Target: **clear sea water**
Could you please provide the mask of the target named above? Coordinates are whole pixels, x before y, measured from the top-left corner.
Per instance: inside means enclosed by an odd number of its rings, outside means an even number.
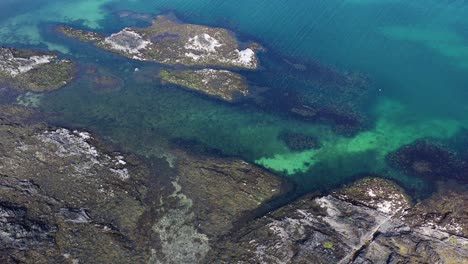
[[[43,96],[40,108],[52,124],[86,129],[98,133],[103,137],[127,150],[149,157],[164,157],[170,141],[175,139],[192,140],[228,155],[237,156],[276,172],[296,183],[300,192],[320,190],[332,188],[363,175],[376,174],[395,179],[415,194],[426,193],[431,187],[429,182],[393,170],[385,164],[385,155],[419,138],[431,137],[441,141],[447,141],[468,125],[468,2],[461,0],[313,0],[235,0],[120,0],[77,0],[73,1],[45,0],[2,0],[0,4],[0,45],[38,48],[55,50],[84,64],[93,64],[101,70],[121,77],[126,84],[121,90],[107,93],[96,93],[85,80],[81,80],[63,89]],[[363,108],[373,119],[370,128],[351,137],[336,134],[327,125],[299,120],[249,104],[229,105],[177,87],[163,85],[156,80],[148,81],[148,77],[162,66],[128,60],[58,36],[52,29],[58,24],[65,23],[106,33],[115,32],[126,26],[146,26],[148,22],[136,19],[122,19],[116,14],[124,9],[154,15],[172,13],[185,22],[228,28],[236,33],[241,40],[256,40],[268,49],[260,58],[265,67],[261,72],[244,72],[252,85],[285,90],[307,90],[307,74],[296,74],[296,81],[291,81],[294,70],[276,64],[285,60],[306,66],[317,63],[344,71],[365,73],[371,80],[375,93]],[[284,130],[296,131],[318,137],[324,146],[320,149],[292,153],[277,136]]]

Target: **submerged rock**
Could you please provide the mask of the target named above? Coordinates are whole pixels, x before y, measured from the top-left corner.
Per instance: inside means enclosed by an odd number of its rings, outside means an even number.
[[[464,182],[468,182],[468,162],[460,158],[457,153],[440,144],[431,142],[428,140],[418,140],[410,144],[404,146],[389,154],[386,159],[390,166],[400,170],[407,174],[426,178],[431,180],[446,179],[455,179]]]
[[[256,69],[258,66],[258,60],[255,51],[258,45],[254,45],[250,48],[240,49],[239,45],[232,32],[221,28],[214,28],[206,26],[180,23],[166,16],[158,16],[151,26],[146,28],[126,28],[116,33],[109,36],[105,36],[95,33],[63,26],[57,29],[64,34],[82,41],[94,43],[97,46],[106,50],[118,53],[129,58],[145,61],[152,61],[164,64],[173,65],[200,66],[217,66]]]
[[[281,132],[278,137],[281,141],[282,140],[291,151],[303,151],[311,149],[317,149],[321,147],[320,143],[317,138],[307,135],[300,133],[290,132],[284,131],[286,132]]]
[[[195,91],[223,100],[229,102],[233,102],[249,95],[249,89],[245,79],[240,74],[225,70],[203,69],[199,70],[188,70],[180,71],[164,70],[159,73],[159,77],[164,81],[170,83],[182,86]]]
[[[15,89],[22,91],[32,91],[36,92],[51,91],[62,87],[66,85],[73,79],[75,68],[73,63],[68,60],[61,60],[55,53],[26,50],[22,50],[10,48],[0,48],[0,83],[10,83],[9,87]]]
[[[412,213],[411,203],[401,189],[387,180],[370,178],[362,180],[355,184],[324,197],[307,196],[268,214],[225,237],[209,255],[208,262],[225,263],[416,263],[462,263],[468,255],[466,247],[468,241],[465,237],[449,235],[441,226],[433,225],[431,231],[410,225],[403,216]]]

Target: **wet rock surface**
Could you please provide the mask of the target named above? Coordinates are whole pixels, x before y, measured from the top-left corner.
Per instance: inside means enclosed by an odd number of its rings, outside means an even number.
[[[391,182],[382,179],[368,178],[326,196],[320,197],[306,196],[267,215],[254,221],[220,242],[208,257],[208,262],[225,263],[464,263],[468,255],[466,247],[468,240],[462,235],[451,234],[441,225],[435,223],[426,228],[424,219],[415,220],[419,225],[409,221],[406,217],[423,212],[429,213],[422,203],[412,207],[411,203],[401,189]],[[467,202],[464,197],[458,197],[453,203]],[[461,225],[465,219],[456,218],[455,222]]]
[[[159,73],[159,77],[164,81],[170,83],[182,86],[195,91],[229,102],[234,102],[243,98],[249,95],[249,88],[244,78],[240,74],[225,70],[203,69],[197,70],[174,71],[164,70]]]
[[[8,85],[12,89],[23,91],[29,91],[40,92],[56,90],[68,84],[74,78],[75,66],[71,61],[59,59],[57,54],[48,52],[15,49],[11,48],[0,48],[0,83],[4,83],[2,86]]]
[[[258,60],[255,51],[257,44],[249,48],[240,49],[239,44],[231,31],[220,28],[214,28],[205,26],[181,23],[167,16],[158,16],[153,22],[151,26],[146,28],[126,28],[116,33],[109,36],[105,36],[95,33],[63,26],[57,29],[66,35],[79,40],[93,43],[97,46],[106,50],[118,53],[129,58],[145,61],[152,61],[164,64],[173,65],[198,66],[216,66],[255,69],[258,67]]]

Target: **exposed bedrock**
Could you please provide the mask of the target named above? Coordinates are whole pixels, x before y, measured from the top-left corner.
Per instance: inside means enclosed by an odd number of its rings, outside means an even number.
[[[415,215],[433,214],[441,216],[450,208],[466,202],[466,196],[451,196],[453,201],[443,200],[451,204],[445,203],[437,209],[430,209],[425,205],[429,200],[412,207],[410,201],[401,189],[390,181],[376,178],[367,178],[324,197],[306,196],[267,215],[248,224],[230,236],[226,236],[209,254],[208,262],[225,263],[463,263],[468,255],[467,245],[468,241],[462,232],[454,233],[445,226],[436,221],[429,222],[425,217],[416,218]],[[454,217],[450,219],[451,224],[460,230],[466,230],[466,217]]]

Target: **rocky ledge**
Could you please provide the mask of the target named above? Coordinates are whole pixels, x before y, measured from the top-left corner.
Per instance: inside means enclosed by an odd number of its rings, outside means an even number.
[[[243,98],[249,95],[249,88],[245,79],[245,78],[238,74],[230,71],[224,70],[202,69],[200,70],[186,70],[182,71],[168,70],[163,70],[159,73],[159,77],[165,82],[175,84],[204,94],[210,96],[229,102],[234,102]]]
[[[10,88],[22,91],[30,91],[39,92],[55,90],[68,84],[73,79],[75,69],[74,65],[71,61],[59,59],[57,54],[48,52],[15,49],[13,48],[0,48],[0,82],[1,86],[7,86]]]
[[[245,49],[241,49],[233,33],[225,29],[198,25],[181,23],[167,16],[158,16],[153,22],[151,26],[146,28],[126,28],[114,34],[107,36],[96,33],[64,26],[59,27],[58,31],[63,33],[68,36],[86,42],[90,42],[103,49],[120,54],[126,57],[137,60],[146,61],[151,61],[169,65],[202,66],[212,66],[229,67],[249,69],[256,69],[258,66],[258,59],[256,55],[258,44],[253,44]]]
[[[445,199],[443,205],[428,208],[427,204],[437,203],[441,196],[437,195],[413,207],[403,191],[394,184],[386,180],[374,178],[368,178],[324,197],[307,196],[268,214],[226,237],[217,245],[217,249],[211,251],[207,259],[207,263],[464,263],[468,256],[466,232],[466,216],[460,216],[466,206],[454,207],[466,203],[466,196],[450,195],[451,200]],[[452,210],[455,216],[451,218]]]

